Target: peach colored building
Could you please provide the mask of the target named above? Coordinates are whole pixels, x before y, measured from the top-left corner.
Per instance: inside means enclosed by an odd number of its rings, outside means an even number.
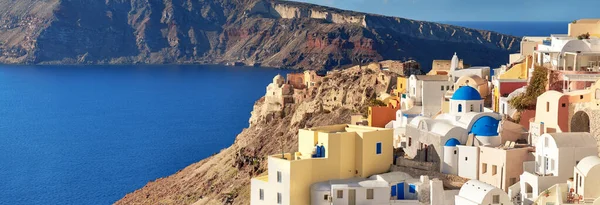
[[[535,123],[539,124],[543,124],[546,129],[546,132],[552,133],[555,132],[567,132],[569,123],[568,121],[569,115],[569,96],[563,94],[557,91],[551,91],[546,92],[538,97],[537,101]]]
[[[571,22],[569,25],[569,29],[568,34],[571,37],[576,37],[582,34],[584,34],[589,33],[591,37],[592,36],[596,37],[600,37],[600,19],[582,19]]]
[[[534,161],[534,156],[530,153],[534,150],[529,147],[507,148],[484,147],[480,147],[479,166],[479,180],[492,185],[501,189],[507,192],[509,187],[519,182],[519,178],[523,171],[523,163],[527,161]]]

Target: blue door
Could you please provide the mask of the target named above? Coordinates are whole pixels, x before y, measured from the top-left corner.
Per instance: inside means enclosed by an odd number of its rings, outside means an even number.
[[[397,198],[398,200],[402,200],[405,199],[404,196],[404,183],[401,183],[397,184]]]

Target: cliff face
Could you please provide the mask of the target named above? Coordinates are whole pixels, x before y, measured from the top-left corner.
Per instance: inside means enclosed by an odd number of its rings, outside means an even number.
[[[384,59],[400,59],[412,57],[428,67],[433,59],[448,59],[455,51],[469,63],[475,65],[497,65],[505,63],[507,54],[517,51],[520,44],[518,38],[491,32],[435,23],[347,11],[308,4],[276,0],[64,0],[0,0],[0,63],[31,64],[65,63],[74,64],[159,63],[210,63],[243,62],[249,64],[259,63],[265,66],[314,69],[332,68]]]
[[[267,168],[266,156],[284,152],[297,152],[297,137],[298,129],[325,125],[349,123],[351,114],[357,113],[369,99],[376,97],[377,93],[389,90],[394,83],[397,75],[392,73],[366,69],[360,69],[355,67],[334,73],[324,78],[322,83],[316,87],[306,90],[306,99],[301,102],[292,103],[276,109],[263,97],[255,103],[249,127],[240,133],[232,146],[211,157],[194,164],[182,170],[171,176],[151,182],[141,189],[127,195],[115,204],[228,204],[250,204],[250,179],[265,172]]]

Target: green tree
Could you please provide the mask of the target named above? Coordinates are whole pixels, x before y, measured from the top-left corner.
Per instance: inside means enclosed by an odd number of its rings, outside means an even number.
[[[544,67],[536,66],[533,73],[528,86],[525,92],[511,99],[509,102],[510,105],[519,111],[526,110],[531,110],[536,108],[537,98],[546,91],[546,86],[548,82],[548,70]]]

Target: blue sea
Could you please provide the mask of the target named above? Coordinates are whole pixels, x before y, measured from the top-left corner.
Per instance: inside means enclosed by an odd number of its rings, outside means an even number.
[[[220,151],[233,143],[236,136],[247,125],[254,102],[264,95],[266,86],[276,74],[286,72],[281,70],[244,67],[196,66],[0,66],[0,160],[0,204],[111,204],[131,192],[144,186],[147,182],[170,175],[187,166]]]
[[[0,66],[0,160],[0,204],[111,204],[131,192],[144,186],[147,182],[170,175],[187,166],[220,151],[232,144],[237,134],[247,127],[253,103],[264,95],[266,86],[277,73],[286,74],[283,70],[243,67],[201,66]],[[461,22],[453,22],[454,24],[481,29],[486,29],[519,36],[528,35],[547,35],[555,33],[566,33],[566,22],[557,23]]]

